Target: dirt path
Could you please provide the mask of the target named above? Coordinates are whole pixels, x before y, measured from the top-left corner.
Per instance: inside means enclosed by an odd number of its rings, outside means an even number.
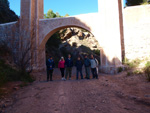
[[[61,81],[59,70],[55,70],[54,82],[46,82],[45,80],[46,76],[45,73],[38,73],[37,75],[38,79],[33,84],[22,89],[18,91],[13,94],[14,101],[12,105],[5,109],[5,113],[150,113],[150,83],[147,83],[142,77],[144,76],[136,76],[126,77],[124,73],[115,76],[109,75],[108,76],[104,75],[100,75],[98,80],[94,79],[88,80],[75,80],[75,76],[72,77],[73,80]]]

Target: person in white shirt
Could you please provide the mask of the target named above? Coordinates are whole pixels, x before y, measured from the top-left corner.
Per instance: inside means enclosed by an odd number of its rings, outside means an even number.
[[[97,71],[98,63],[97,59],[93,57],[95,56],[91,55],[91,60],[90,58],[91,66],[91,71],[93,76],[93,80],[94,78],[98,79],[98,75]]]

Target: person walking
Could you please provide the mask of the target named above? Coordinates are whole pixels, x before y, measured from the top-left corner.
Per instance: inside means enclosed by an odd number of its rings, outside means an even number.
[[[98,75],[97,71],[98,63],[97,59],[93,57],[95,56],[91,55],[91,60],[90,58],[91,66],[91,71],[93,76],[93,80],[94,78],[98,79]]]
[[[71,59],[71,55],[69,54],[67,59],[65,60],[66,70],[65,79],[66,81],[69,73],[69,80],[71,80],[71,76],[73,64],[73,60]]]
[[[78,75],[80,72],[81,79],[83,79],[82,68],[83,64],[80,57],[78,57],[75,65],[76,67],[76,80],[78,80]]]
[[[86,77],[86,79],[90,79],[90,67],[91,63],[87,56],[88,55],[85,55],[84,62],[85,69],[86,75],[85,79]]]
[[[51,55],[50,58],[46,61],[47,71],[47,80],[48,82],[50,77],[50,81],[53,81],[52,78],[53,71],[55,66],[55,64]]]
[[[63,80],[65,80],[64,76],[65,66],[65,62],[64,57],[61,57],[61,58],[58,64],[58,68],[60,68],[62,79]]]

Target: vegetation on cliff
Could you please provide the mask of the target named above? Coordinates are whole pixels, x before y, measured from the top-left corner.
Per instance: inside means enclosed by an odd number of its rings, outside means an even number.
[[[45,20],[47,18],[52,18],[65,17],[69,16],[69,14],[64,15],[66,16],[61,16],[58,12],[54,13],[53,10],[49,9],[51,10],[47,10],[49,11],[45,14],[44,15]]]
[[[129,6],[141,5],[150,4],[150,0],[126,0],[126,5]]]
[[[21,62],[25,61],[24,59],[20,60],[20,56],[19,58],[15,56],[15,54],[14,50],[18,51],[17,50],[17,47],[15,45],[19,44],[14,42],[16,42],[16,36],[14,35],[12,35],[12,37],[10,37],[6,35],[6,37],[0,37],[0,97],[1,99],[1,95],[5,94],[3,88],[5,86],[10,83],[11,85],[11,82],[16,81],[14,82],[19,81],[21,85],[22,84],[27,84],[34,81],[34,78],[26,71],[22,71],[20,68],[24,66],[20,65],[15,65],[17,64],[21,64]],[[8,0],[0,0],[0,24],[5,23],[16,21],[18,20],[18,16],[9,8],[9,4]],[[16,59],[20,62],[15,62],[14,58],[15,59]],[[8,89],[6,87],[6,93]],[[21,57],[20,53],[18,56],[20,55]],[[2,40],[5,39],[7,40]],[[11,38],[11,42],[10,39]],[[12,30],[13,32],[13,29]],[[11,30],[10,31],[11,33]],[[21,37],[21,34],[20,35]],[[17,55],[17,52],[16,53]]]
[[[16,21],[18,20],[18,17],[15,13],[15,12],[10,9],[9,5],[9,1],[7,0],[0,0],[0,24],[5,23]]]

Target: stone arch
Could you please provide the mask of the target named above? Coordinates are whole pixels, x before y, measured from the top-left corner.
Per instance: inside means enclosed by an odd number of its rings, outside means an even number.
[[[49,37],[57,31],[64,28],[71,27],[77,27],[85,29],[90,32],[96,36],[96,32],[98,31],[95,30],[95,26],[96,26],[94,22],[93,23],[94,19],[93,17],[98,14],[91,14],[91,18],[89,14],[87,15],[82,15],[75,17],[60,18],[48,19],[41,19],[39,23],[39,32],[40,30],[39,37],[39,46],[43,48],[43,47],[47,41]]]
[[[74,25],[67,25],[65,26],[60,26],[48,32],[43,39],[40,45],[38,45],[42,48],[44,48],[47,42],[52,35],[58,31],[62,29],[72,27],[76,27],[84,29],[88,31],[94,35],[96,37],[93,32],[94,31],[90,31],[92,30],[90,29],[85,26],[83,27],[84,26]]]
[[[86,29],[92,33],[93,33],[96,38],[99,42],[101,42],[102,51],[102,55],[101,57],[102,61],[101,72],[113,74],[117,72],[117,68],[121,66],[122,66],[122,59],[124,55],[124,42],[123,27],[122,6],[122,0],[110,0],[112,1],[104,0],[98,0],[98,9],[99,7],[98,13],[84,14],[65,18],[47,19],[43,19],[43,0],[21,0],[21,13],[20,20],[21,18],[20,26],[25,25],[29,30],[28,35],[34,34],[33,40],[32,44],[35,45],[35,49],[33,51],[34,56],[33,61],[34,69],[38,71],[40,67],[41,68],[45,67],[45,63],[43,60],[45,56],[45,45],[50,35],[54,33],[55,31],[68,26],[75,26],[80,27]],[[20,27],[20,32],[24,30]],[[36,30],[31,30],[34,28]],[[26,15],[25,17],[23,16]]]
[[[44,62],[46,59],[45,50],[45,46],[49,38],[56,32],[62,29],[70,27],[76,27],[84,29],[88,31],[94,35],[97,41],[98,41],[96,37],[96,35],[94,31],[93,33],[93,28],[88,25],[84,22],[82,22],[78,20],[78,22],[76,21],[74,21],[70,19],[71,21],[72,22],[65,24],[64,22],[62,25],[58,24],[58,26],[56,25],[52,28],[51,26],[48,30],[48,28],[43,28],[43,29],[41,28],[40,32],[41,34],[39,36],[39,41],[40,39],[39,44],[39,48],[40,52],[39,52],[40,54],[38,56],[38,61],[39,61],[41,62],[37,64],[39,64],[42,65],[37,67],[39,67],[43,69],[43,67],[44,69],[46,65],[42,63],[46,63]],[[46,21],[49,21],[51,24],[50,20],[51,22],[50,18],[49,20]],[[62,21],[62,18],[59,19]],[[59,23],[59,21],[56,22]],[[43,22],[45,21],[44,19]],[[42,24],[41,27],[43,26]]]
[[[50,37],[56,32],[62,29],[72,27],[76,27],[84,29],[88,31],[94,35],[94,34],[91,30],[86,28],[87,27],[76,26],[78,25],[74,26],[76,25],[71,25],[67,26],[59,27],[51,31],[46,35],[41,44],[42,47],[43,44],[47,44],[44,42],[47,42]]]

